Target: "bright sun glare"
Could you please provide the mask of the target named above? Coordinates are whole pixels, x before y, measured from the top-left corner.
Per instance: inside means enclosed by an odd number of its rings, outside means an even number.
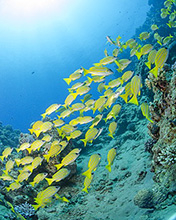
[[[52,17],[55,13],[55,15],[59,15],[64,13],[64,10],[69,2],[69,0],[4,0],[6,1],[1,1],[0,6],[0,16],[5,18],[6,19],[15,21],[30,22],[35,20],[47,18]]]

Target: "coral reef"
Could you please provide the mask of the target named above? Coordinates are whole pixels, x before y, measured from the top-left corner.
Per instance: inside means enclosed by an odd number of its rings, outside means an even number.
[[[19,143],[19,138],[21,131],[19,130],[14,130],[11,125],[9,125],[3,126],[1,122],[0,123],[0,153],[2,153],[3,149],[8,146],[11,146],[13,148],[17,147],[17,146]]]

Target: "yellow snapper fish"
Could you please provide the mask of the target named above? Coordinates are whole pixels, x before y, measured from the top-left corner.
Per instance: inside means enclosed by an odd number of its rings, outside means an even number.
[[[106,65],[113,63],[116,59],[116,57],[112,56],[107,56],[105,57],[99,61],[100,62],[93,65],[97,66]]]
[[[85,105],[82,103],[76,103],[74,104],[69,108],[73,111],[71,112],[79,111],[85,108]]]
[[[89,100],[90,100],[90,99],[92,96],[92,94],[86,94],[82,100],[81,98],[82,103],[84,103]]]
[[[50,161],[48,160],[52,157],[54,157],[58,155],[61,151],[62,146],[58,144],[54,144],[53,146],[52,144],[47,154],[43,155],[43,156],[47,161],[48,162]]]
[[[32,134],[39,130],[41,126],[43,123],[42,121],[36,121],[32,126],[32,128],[27,130],[31,131],[29,132]]]
[[[126,103],[127,103],[128,99],[128,97],[132,95],[131,90],[131,82],[130,82],[126,84],[125,89],[125,94],[118,95],[122,98],[123,98]]]
[[[143,46],[140,50],[140,52],[136,52],[135,56],[136,55],[139,61],[139,59],[140,59],[142,55],[146,55],[147,54],[153,49],[153,45],[149,44],[147,44]]]
[[[148,55],[148,62],[145,62],[145,64],[150,70],[151,68],[151,64],[154,64],[155,60],[155,58],[157,51],[155,50],[154,50],[150,51],[150,53]]]
[[[58,119],[63,118],[63,119],[70,116],[72,112],[70,109],[67,109],[63,111],[60,115],[59,117],[58,115]]]
[[[98,124],[102,119],[103,115],[101,114],[100,114],[96,115],[96,116],[92,122],[92,126],[91,124],[90,128],[94,128],[93,127],[98,125]]]
[[[30,153],[35,151],[38,150],[39,151],[41,147],[45,144],[45,141],[41,140],[35,140],[30,146],[30,148],[27,148],[27,150],[29,153],[30,155]]]
[[[121,60],[116,60],[114,61],[119,68],[117,70],[118,72],[122,72],[132,61],[128,59],[119,59]]]
[[[43,180],[45,179],[48,174],[46,173],[41,173],[37,174],[34,178],[32,182],[30,182],[28,183],[34,187],[35,185],[36,184],[37,184]]]
[[[107,116],[104,120],[105,120],[105,122],[113,117],[115,120],[118,115],[121,109],[121,105],[117,104],[113,106],[111,111],[109,112]]]
[[[41,140],[45,142],[50,142],[52,138],[53,137],[49,135],[45,135]]]
[[[125,87],[122,87],[122,86],[118,88],[115,92],[110,95],[105,105],[105,108],[109,107],[109,109],[114,102],[115,104],[115,102],[122,92],[124,91]]]
[[[133,94],[132,98],[128,101],[128,103],[132,103],[138,105],[137,95],[140,93],[141,83],[141,77],[137,75],[136,75],[132,78],[131,83],[131,93]]]
[[[161,70],[167,60],[169,54],[169,50],[165,48],[162,48],[158,50],[155,57],[155,67],[151,70],[150,71],[157,79],[158,74],[158,70],[159,72],[160,68]]]
[[[93,174],[94,174],[92,171],[91,176],[89,179],[86,175],[84,182],[84,188],[81,190],[83,191],[87,193],[88,193],[88,188],[90,188],[90,185],[93,179]]]
[[[162,47],[162,41],[163,37],[162,37],[156,32],[154,35],[154,39],[156,39],[158,44],[160,44]]]
[[[46,178],[47,181],[49,185],[51,185],[53,181],[54,182],[58,182],[64,179],[70,174],[70,170],[69,170],[65,168],[60,168],[62,169],[58,169],[60,170],[56,172],[52,177],[53,178]]]
[[[106,103],[107,99],[106,97],[100,97],[100,98],[96,100],[93,109],[92,107],[93,113],[94,114],[97,109],[100,113],[101,111],[102,106]]]
[[[97,88],[98,92],[101,93],[102,93],[105,88],[104,85],[105,87],[105,83],[103,82],[99,84]]]
[[[112,40],[110,36],[106,36],[107,41],[111,44],[114,44],[115,46],[116,42]]]
[[[41,164],[43,160],[43,157],[42,159],[39,155],[37,158],[36,156],[32,162],[31,166],[29,166],[29,170],[32,174],[32,171],[38,167],[40,164],[41,166]]]
[[[164,38],[163,41],[163,45],[167,45],[171,40],[173,37],[171,34],[170,35]]]
[[[71,104],[75,99],[73,95],[72,94],[72,93],[68,95],[65,100],[63,107],[67,108],[67,107],[71,105]]]
[[[50,130],[52,130],[50,129],[54,126],[53,125],[51,122],[47,121],[48,122],[44,122],[40,127],[39,130],[36,130],[35,133],[38,138],[39,136],[42,132],[44,133]]]
[[[30,147],[30,143],[26,142],[22,144],[17,148],[16,149],[16,150],[19,154],[19,151],[23,151],[28,148]]]
[[[119,78],[112,80],[108,83],[109,84],[104,86],[105,90],[109,89],[110,88],[114,88],[120,86],[121,84],[120,78]]]
[[[71,136],[66,136],[67,140],[69,141],[71,139],[75,139],[82,135],[82,132],[80,130],[76,130],[74,131],[69,135]]]
[[[88,70],[87,70],[83,68],[84,72],[84,75],[87,75],[89,73],[94,76],[108,76],[114,74],[112,73],[114,72],[106,67],[102,67],[104,66],[100,67],[102,66],[94,66],[92,67]]]
[[[114,138],[113,135],[113,133],[114,135],[117,127],[117,123],[115,122],[111,122],[109,126],[109,132],[111,132],[107,135],[109,136],[113,138]]]
[[[10,155],[11,155],[12,150],[13,152],[13,148],[7,147],[7,149],[6,147],[2,153],[2,157],[1,155],[0,158],[3,162],[5,157],[6,158]]]
[[[76,90],[76,92],[75,93],[71,93],[74,98],[75,100],[78,95],[80,95],[81,96],[89,92],[91,88],[90,87],[90,86],[85,85],[80,87]]]
[[[85,139],[81,139],[82,142],[83,140],[84,146],[84,148],[87,144],[87,142],[88,142],[92,143],[96,136],[98,132],[98,129],[96,128],[91,128],[86,132],[85,137]]]
[[[143,103],[142,102],[141,107],[142,115],[143,113],[144,117],[146,117],[146,119],[150,121],[152,123],[154,122],[150,119],[149,108],[149,107],[147,103]]]
[[[61,187],[52,186],[47,187],[45,190],[39,192],[37,195],[37,196],[34,200],[36,201],[34,202],[38,204],[36,205],[32,205],[36,211],[39,207],[43,207],[42,208],[46,206],[47,204],[51,202],[51,200],[52,196],[53,196],[57,193],[60,188]]]
[[[78,82],[74,84],[74,86],[73,84],[71,88],[68,88],[68,91],[71,93],[77,89],[78,88],[86,84],[84,83],[86,82]]]
[[[159,29],[157,25],[156,24],[152,24],[154,25],[151,25],[151,30],[155,31],[155,30]]]
[[[66,124],[60,128],[63,134],[64,133],[66,135],[68,135],[75,130],[77,129],[73,126],[69,124]]]
[[[176,21],[169,21],[167,24],[169,28],[175,28],[176,26]]]
[[[113,148],[109,150],[107,157],[108,165],[105,166],[108,171],[111,172],[111,167],[114,161],[115,157],[117,153],[116,149],[118,148]]]
[[[47,116],[45,115],[49,115],[57,110],[61,105],[62,104],[53,104],[49,106],[45,111],[45,113],[41,114],[41,115],[43,119]]]
[[[174,9],[174,13],[173,11],[169,16],[169,21],[174,21],[174,20],[176,16],[176,11]]]
[[[91,83],[93,82],[98,83],[105,81],[105,77],[103,76],[93,76],[91,77],[87,76],[88,81]]]
[[[142,32],[139,36],[139,39],[142,41],[148,39],[150,37],[150,33],[146,32]]]
[[[61,119],[57,119],[53,121],[54,127],[58,127],[64,125],[66,123]]]
[[[126,71],[119,80],[120,80],[120,81],[122,85],[126,82],[132,77],[134,72],[132,71]]]
[[[62,166],[66,166],[72,163],[76,160],[79,155],[79,153],[72,153],[67,155],[62,159],[62,160],[60,164],[56,164],[55,167],[59,170]]]
[[[14,178],[8,174],[4,174],[6,173],[2,174],[2,176],[0,176],[0,180],[1,179],[8,181],[14,181]]]
[[[27,171],[23,171],[25,172],[20,172],[20,173],[15,181],[18,183],[20,182],[24,182],[23,181],[28,179],[31,174],[31,172]]]
[[[88,170],[81,174],[89,178],[90,180],[92,176],[92,172],[96,170],[99,164],[101,159],[101,155],[99,154],[95,154],[91,155],[91,156],[88,163]]]
[[[165,18],[170,14],[168,9],[162,8],[161,11],[161,15],[160,13],[161,17],[162,18],[164,19]]]
[[[79,117],[78,120],[80,125],[86,124],[91,122],[95,119],[93,117],[89,116],[81,116],[83,117]]]
[[[8,160],[5,166],[5,170],[3,170],[4,174],[8,175],[8,174],[13,168],[15,161],[9,160]]]
[[[117,57],[119,53],[119,49],[115,48],[112,53],[113,55],[113,57]]]
[[[32,163],[33,159],[34,158],[30,156],[26,156],[26,157],[19,159],[20,158],[15,159],[15,161],[17,165],[17,166],[22,165],[24,165]]]
[[[11,189],[12,191],[18,189],[22,186],[19,182],[14,182],[12,183],[11,183],[9,187],[6,187],[7,192],[9,192]]]
[[[82,68],[81,68],[77,70],[68,77],[70,78],[64,78],[64,81],[69,85],[71,82],[81,78],[83,72]]]

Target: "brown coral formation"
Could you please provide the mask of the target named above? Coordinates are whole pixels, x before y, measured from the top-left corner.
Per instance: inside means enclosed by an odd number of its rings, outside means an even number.
[[[176,179],[173,178],[173,168],[175,171],[176,161],[176,88],[176,65],[174,64],[171,69],[167,64],[160,72],[158,78],[156,78],[150,74],[147,80],[147,86],[150,81],[154,94],[154,100],[152,104],[151,102],[150,108],[152,119],[155,123],[148,125],[149,131],[150,136],[156,141],[152,149],[153,153],[152,170],[155,173],[154,180],[158,183],[168,188],[173,188],[169,190],[175,191],[176,187],[173,189],[174,181],[176,184]]]

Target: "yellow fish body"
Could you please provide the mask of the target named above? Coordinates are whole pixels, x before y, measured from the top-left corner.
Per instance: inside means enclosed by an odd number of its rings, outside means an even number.
[[[117,148],[113,148],[109,150],[107,157],[108,165],[106,165],[106,169],[110,172],[111,172],[111,167],[114,161],[116,154],[117,154],[116,149]]]

